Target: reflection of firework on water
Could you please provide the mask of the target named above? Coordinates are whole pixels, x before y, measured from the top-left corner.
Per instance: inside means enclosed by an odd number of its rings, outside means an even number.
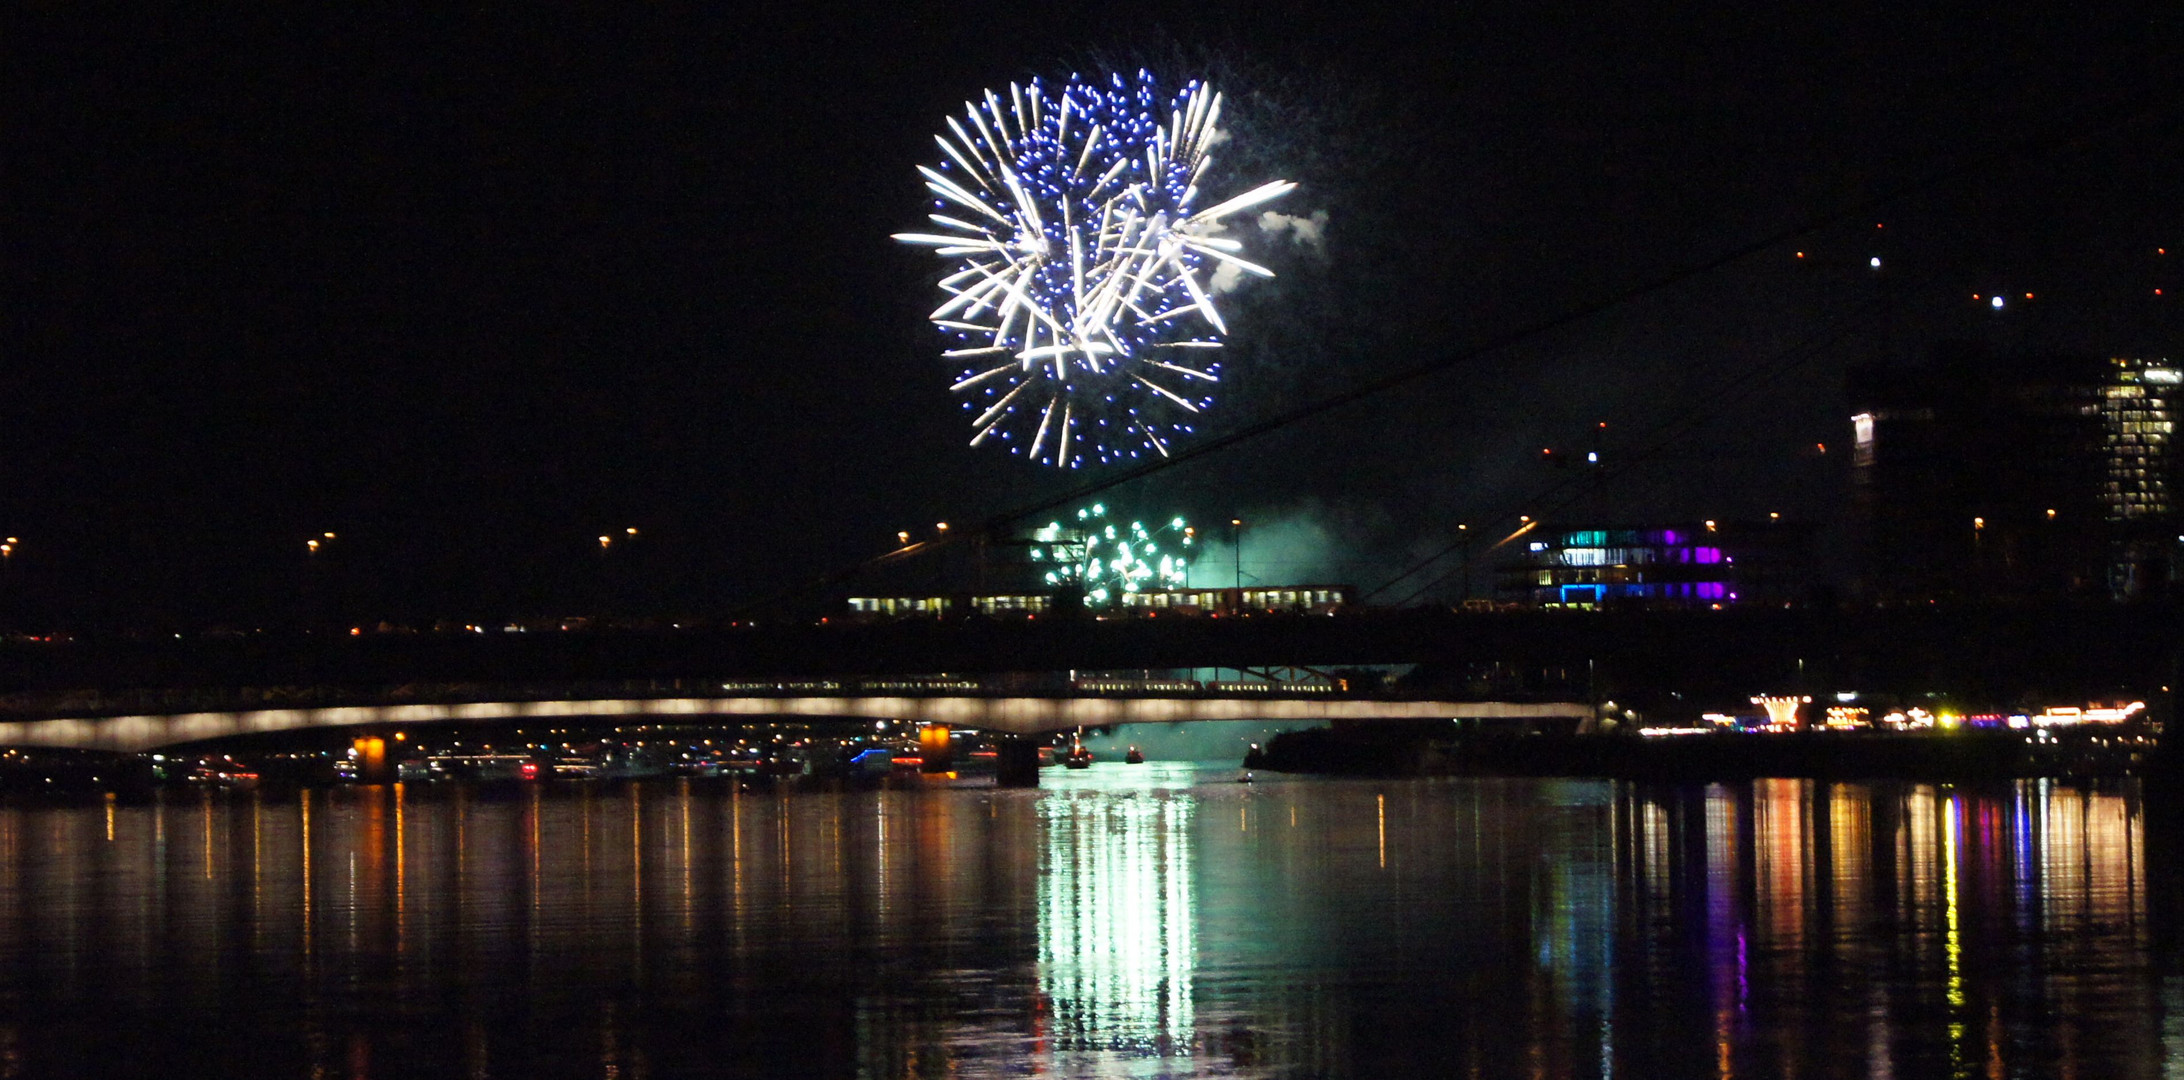
[[[1220,131],[1221,96],[1192,81],[1162,109],[1152,76],[1141,71],[1133,85],[1116,74],[1107,88],[1073,79],[1052,94],[1036,80],[1001,95],[989,91],[936,139],[945,157],[936,168],[919,167],[935,200],[930,220],[947,232],[896,234],[959,262],[940,284],[948,298],[930,317],[957,344],[943,354],[965,364],[953,386],[974,414],[972,446],[996,439],[1037,462],[1069,467],[1134,457],[1147,448],[1165,455],[1173,437],[1191,432],[1191,418],[1211,404],[1224,325],[1200,270],[1210,261],[1237,272],[1271,277],[1271,271],[1240,257],[1241,243],[1220,235],[1223,218],[1281,196],[1296,185],[1276,180],[1201,210],[1193,210]]]
[[[1047,586],[1081,588],[1087,607],[1106,607],[1130,593],[1185,587],[1195,534],[1181,516],[1150,529],[1140,520],[1121,527],[1109,520],[1103,503],[1078,510],[1073,528],[1054,521],[1032,532],[1029,554],[1033,562],[1047,566],[1043,579]]]

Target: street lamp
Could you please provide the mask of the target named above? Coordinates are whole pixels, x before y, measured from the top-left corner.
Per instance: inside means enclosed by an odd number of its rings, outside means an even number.
[[[1242,613],[1240,540],[1244,524],[1240,518],[1232,518],[1232,552],[1234,560],[1235,574],[1235,586],[1238,591],[1236,602],[1238,615]]]
[[[1471,541],[1468,531],[1468,524],[1460,523],[1457,527],[1461,542],[1462,599],[1468,601],[1471,597],[1472,584],[1471,565]]]

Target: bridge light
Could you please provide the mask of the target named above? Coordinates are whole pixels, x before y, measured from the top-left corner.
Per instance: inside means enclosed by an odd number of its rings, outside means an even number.
[[[612,536],[601,534],[597,539],[600,546],[603,550],[610,547],[612,540]]]
[[[898,531],[897,535],[899,543],[906,546],[909,544],[909,533],[906,531]]]
[[[936,525],[936,530],[944,535],[949,527],[948,522],[938,522]]]

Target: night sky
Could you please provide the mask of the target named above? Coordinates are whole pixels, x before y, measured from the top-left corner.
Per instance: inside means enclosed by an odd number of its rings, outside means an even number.
[[[2172,4],[1925,7],[1913,14],[1865,5],[1464,4],[1385,13],[1337,4],[1210,3],[1191,7],[1066,3],[589,15],[527,10],[107,14],[50,4],[0,15],[0,431],[0,532],[22,538],[8,569],[9,617],[24,626],[261,625],[308,617],[491,618],[604,610],[717,615],[888,548],[896,530],[974,521],[1086,481],[972,448],[931,327],[938,262],[887,237],[925,224],[915,166],[936,160],[932,132],[984,87],[1143,63],[1216,78],[1232,100],[1217,195],[1281,176],[1301,183],[1283,210],[1329,215],[1324,245],[1240,234],[1281,276],[1232,296],[1228,386],[1201,430],[1216,433],[1479,344],[1802,223],[1819,231],[1403,388],[1103,496],[1134,514],[1254,522],[1244,557],[1253,577],[1378,585],[1469,520],[1491,527],[1561,480],[1540,449],[1584,450],[1604,420],[1610,459],[1632,469],[1571,513],[1630,520],[1836,514],[1841,497],[1845,367],[1912,360],[1943,338],[2111,354],[2184,355],[2174,252],[2184,251],[2184,18]],[[1919,183],[1995,148],[2051,131],[2032,152]],[[328,531],[327,566],[308,566],[304,540]],[[1905,197],[1855,218],[1841,211],[1898,189]],[[596,536],[641,530],[602,561]]]

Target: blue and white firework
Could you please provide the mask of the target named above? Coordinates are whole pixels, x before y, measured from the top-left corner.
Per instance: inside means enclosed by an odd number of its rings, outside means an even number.
[[[994,439],[1037,462],[1070,468],[1133,458],[1147,450],[1167,455],[1171,441],[1192,431],[1191,419],[1212,404],[1225,325],[1214,304],[1212,281],[1199,278],[1212,263],[1266,278],[1273,272],[1239,256],[1242,244],[1222,235],[1224,218],[1281,196],[1296,186],[1284,180],[1266,183],[1201,210],[1194,209],[1220,133],[1221,96],[1195,80],[1163,104],[1153,76],[1141,71],[1133,83],[1112,75],[1106,87],[1073,78],[1052,93],[1037,80],[973,102],[936,137],[944,160],[919,170],[934,198],[930,220],[946,232],[896,234],[895,240],[932,247],[957,267],[939,282],[948,299],[929,316],[956,345],[943,354],[964,364],[953,387],[973,414],[973,447]]]

